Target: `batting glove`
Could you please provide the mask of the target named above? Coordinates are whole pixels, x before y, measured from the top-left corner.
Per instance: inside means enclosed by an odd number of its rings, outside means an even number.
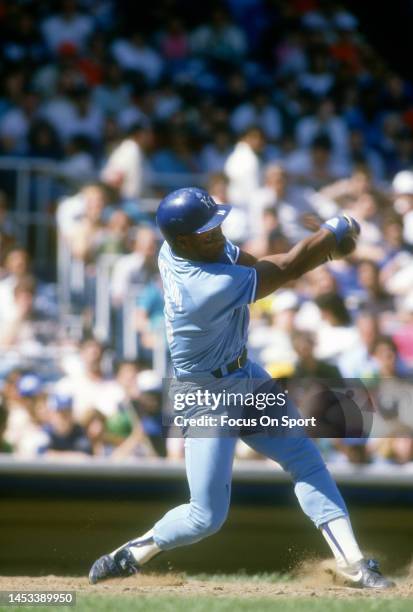
[[[356,247],[357,240],[360,233],[360,226],[356,220],[346,214],[342,216],[338,216],[326,221],[321,227],[324,227],[333,233],[336,239],[337,245],[335,249],[327,256],[327,260],[340,259],[353,253]]]
[[[360,233],[360,226],[358,222],[353,218],[347,215],[337,216],[330,219],[323,223],[321,227],[330,230],[334,235],[336,239],[338,246],[345,238],[350,237],[356,239]]]

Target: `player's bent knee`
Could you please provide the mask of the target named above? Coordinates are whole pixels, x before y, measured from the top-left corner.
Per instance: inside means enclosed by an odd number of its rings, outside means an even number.
[[[225,522],[227,516],[227,512],[213,512],[209,511],[200,516],[199,513],[196,515],[191,517],[191,521],[196,532],[198,536],[203,538],[212,535],[220,530],[222,526]]]
[[[301,479],[310,475],[316,472],[326,470],[326,465],[318,449],[312,440],[304,438],[300,439],[298,438],[288,443],[284,450],[283,456],[279,461],[284,469],[292,476],[293,480]]]

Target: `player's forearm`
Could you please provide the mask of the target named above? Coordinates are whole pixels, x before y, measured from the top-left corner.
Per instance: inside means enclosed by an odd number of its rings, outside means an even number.
[[[263,257],[255,265],[258,277],[256,298],[259,299],[271,293],[283,285],[290,281],[298,278],[305,273],[317,267],[326,261],[327,257],[336,245],[336,240],[333,234],[327,229],[320,229],[319,231],[295,245],[288,253]]]
[[[279,262],[288,278],[289,281],[298,278],[303,274],[313,269],[326,261],[327,257],[336,246],[336,240],[331,232],[326,229],[321,229],[314,234],[297,243],[287,254],[264,257],[263,260]]]

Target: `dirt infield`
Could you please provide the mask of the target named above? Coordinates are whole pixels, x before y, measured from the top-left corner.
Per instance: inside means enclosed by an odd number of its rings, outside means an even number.
[[[0,577],[0,590],[48,590],[53,591],[72,590],[78,593],[106,595],[171,595],[192,596],[237,597],[242,593],[242,598],[257,597],[266,598],[299,597],[332,597],[338,599],[348,599],[360,597],[373,598],[378,596],[377,592],[348,588],[339,584],[332,571],[332,563],[323,561],[307,561],[295,572],[294,576],[285,581],[276,577],[257,578],[252,576],[218,576],[206,579],[186,576],[170,572],[165,574],[143,574],[124,579],[116,579],[93,586],[89,585],[86,577],[53,576],[35,577],[24,576]],[[396,578],[397,587],[379,594],[382,598],[413,598],[413,566],[410,566],[402,577]]]

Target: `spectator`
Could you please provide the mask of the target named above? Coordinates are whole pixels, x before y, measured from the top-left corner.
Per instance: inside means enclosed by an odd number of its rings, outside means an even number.
[[[357,342],[357,333],[355,329],[351,324],[351,318],[342,298],[338,293],[321,294],[316,300],[316,304],[320,310],[321,314],[321,325],[317,331],[317,339],[316,356],[320,359],[336,359],[345,351],[355,346]]]
[[[86,183],[80,191],[74,195],[63,199],[59,204],[57,211],[57,222],[59,230],[63,237],[70,243],[73,235],[80,221],[84,218],[86,209],[90,206],[89,202],[96,200],[103,200],[105,204],[107,200],[107,195],[105,187],[99,183]]]
[[[144,430],[140,424],[136,424],[132,432],[113,452],[111,456],[113,460],[121,460],[132,456],[145,457],[155,457],[157,454],[152,445],[145,434]]]
[[[127,107],[130,101],[130,92],[129,88],[125,82],[123,73],[119,65],[115,62],[111,61],[104,68],[104,73],[103,82],[94,89],[92,95],[92,100],[104,115],[112,115],[116,116],[123,108]]]
[[[188,129],[174,129],[168,130],[168,139],[167,146],[155,152],[151,158],[151,164],[154,171],[160,173],[166,173],[174,175],[179,174],[189,174],[199,172],[199,163],[196,155],[194,151],[193,138]]]
[[[343,119],[336,115],[333,101],[327,98],[320,103],[316,114],[308,117],[304,117],[298,121],[296,128],[296,139],[298,144],[301,148],[305,148],[309,147],[316,137],[322,135],[327,136],[331,143],[333,154],[338,157],[343,157],[347,154],[348,148],[348,129]]]
[[[200,156],[200,167],[203,172],[211,173],[222,172],[222,171],[231,152],[231,134],[225,126],[218,126],[213,130],[212,141],[205,145],[202,149]]]
[[[107,442],[107,436],[105,430],[106,418],[100,411],[92,409],[86,415],[83,420],[83,427],[90,446],[92,456],[108,457],[112,453],[113,447],[111,444]]]
[[[48,81],[44,87],[47,91],[47,96],[39,109],[38,118],[48,122],[55,130],[62,142],[66,136],[66,125],[71,125],[75,114],[75,107],[71,95],[74,88],[85,85],[76,72],[71,69],[60,69],[52,78],[48,78],[47,81],[54,80],[56,81],[55,85],[51,85]],[[38,84],[36,89],[42,89],[43,85]],[[39,81],[43,75],[39,74],[37,76]]]
[[[318,329],[322,323],[321,318],[321,313],[316,303],[317,298],[326,294],[335,293],[339,291],[337,279],[332,272],[331,267],[324,266],[316,269],[306,274],[302,281],[302,283],[298,290],[305,299],[301,305],[295,321],[295,326],[300,330],[305,330],[314,332],[314,329]]]
[[[60,163],[60,170],[64,177],[71,185],[75,186],[83,184],[92,179],[95,173],[95,163],[91,154],[91,148],[90,141],[84,136],[73,136],[66,145],[65,150],[66,155],[65,160]]]
[[[99,108],[93,104],[87,87],[82,85],[78,85],[71,90],[71,112],[68,116],[64,124],[60,126],[60,132],[65,143],[76,136],[82,136],[88,139],[89,142],[100,146],[103,128],[103,116]]]
[[[359,73],[361,66],[361,50],[358,43],[355,39],[352,31],[346,28],[340,27],[336,34],[336,39],[331,47],[331,54],[334,59],[348,67],[351,72],[355,74]]]
[[[230,202],[244,208],[245,211],[250,204],[250,198],[260,185],[261,169],[261,158],[265,145],[265,139],[261,129],[257,127],[249,127],[242,135],[226,162],[225,167],[225,173],[227,174],[229,181],[228,193]]]
[[[15,454],[23,458],[30,458],[35,456],[42,445],[46,442],[47,438],[42,428],[46,420],[45,407],[45,400],[42,381],[35,374],[15,371],[8,377],[6,393],[11,400],[8,404],[9,416],[4,437],[7,442],[12,445]]]
[[[407,436],[407,431],[403,432],[406,436],[397,438],[391,437],[387,437],[383,439],[376,439],[371,442],[370,446],[376,457],[391,463],[402,465],[407,463],[413,461],[413,442],[411,438]]]
[[[270,164],[266,169],[264,176],[264,186],[256,191],[251,200],[251,208],[250,229],[258,236],[263,234],[264,212],[270,209],[275,211],[279,220],[280,228],[287,239],[293,243],[308,235],[308,228],[314,229],[318,226],[316,217],[304,189],[292,185],[286,172],[279,164]]]
[[[106,203],[106,194],[103,188],[98,186],[91,186],[84,190],[83,194],[84,198],[84,216],[72,224],[72,228],[68,236],[70,249],[74,257],[87,263],[96,262],[96,257],[104,241],[106,234],[106,229],[104,221],[103,213]]]
[[[402,220],[398,215],[390,213],[389,215],[384,217],[382,226],[383,244],[385,255],[380,264],[383,268],[389,263],[401,252],[409,253],[409,247],[405,242],[403,236],[403,224]]]
[[[338,368],[322,360],[317,359],[314,355],[315,341],[314,337],[310,332],[296,331],[292,335],[292,341],[293,347],[297,355],[297,361],[295,365],[294,377],[299,378],[310,377],[324,379],[332,379],[336,381],[340,380],[341,376]]]
[[[349,134],[348,142],[347,161],[350,172],[354,173],[359,168],[365,166],[375,182],[382,181],[385,177],[385,168],[383,160],[380,154],[371,147],[367,146],[363,132],[361,130],[353,129]]]
[[[146,87],[141,77],[140,76],[132,86],[131,91],[131,99],[129,105],[122,109],[116,117],[116,120],[120,130],[126,136],[132,127],[137,124],[149,125],[150,121],[149,116],[154,114],[154,98],[152,92],[152,90]]]
[[[327,136],[321,135],[314,138],[312,142],[309,150],[299,150],[290,154],[285,161],[285,169],[292,175],[302,182],[310,183],[316,188],[320,188],[326,185],[333,180],[345,175],[347,171],[347,166],[341,161],[334,158],[333,154],[331,141]]]
[[[93,157],[91,154],[91,144],[87,137],[80,135],[75,135],[67,142],[65,149],[65,159],[60,164],[60,170],[66,179],[70,181],[72,185],[83,184],[92,178],[95,173],[95,165]]]
[[[356,346],[345,351],[338,360],[338,366],[343,377],[350,378],[368,378],[373,376],[377,370],[377,364],[374,358],[374,350],[380,331],[378,317],[367,311],[362,311],[357,316],[356,323],[359,339]]]
[[[0,223],[0,279],[2,278],[5,271],[3,266],[4,260],[8,252],[16,246],[16,243],[14,237],[7,233],[1,226],[1,220]],[[1,194],[0,197],[0,220],[2,216],[1,205]],[[0,309],[0,319],[1,317],[1,307]],[[1,286],[1,279],[0,281],[0,288]]]
[[[385,255],[382,246],[382,234],[379,226],[378,215],[379,211],[378,202],[375,192],[367,190],[356,199],[349,205],[347,210],[349,214],[358,216],[356,217],[361,227],[360,238],[355,255],[359,259],[363,258],[375,261],[381,261]]]
[[[284,77],[299,74],[305,71],[307,64],[305,49],[305,38],[299,28],[288,31],[279,44],[275,47],[275,55],[277,63],[277,71],[280,77]]]
[[[228,178],[224,172],[214,172],[209,175],[208,180],[207,190],[213,198],[217,203],[224,203],[228,201],[227,192],[229,182]]]
[[[163,58],[167,61],[166,70],[171,75],[179,74],[185,71],[186,65],[186,61],[189,56],[189,40],[188,35],[184,28],[182,21],[179,17],[174,16],[167,22],[165,30],[160,35],[160,47]]]
[[[139,378],[140,382],[140,387],[142,392],[140,400],[139,412],[138,413],[142,423],[142,427],[154,450],[157,456],[166,457],[166,431],[163,425],[162,404],[162,394],[159,382],[159,377],[155,374],[157,381],[155,386],[152,381],[150,384],[143,384],[142,377],[144,373],[142,372]]]
[[[329,94],[334,84],[335,79],[333,73],[328,65],[328,53],[323,47],[317,47],[310,50],[310,65],[308,71],[301,75],[299,79],[299,83],[302,88],[310,93],[320,99]]]
[[[213,10],[210,23],[206,25],[199,26],[193,33],[191,39],[191,47],[194,54],[206,59],[219,69],[223,67],[231,66],[241,64],[247,49],[245,36],[241,29],[231,22],[226,9],[221,6]]]
[[[153,114],[156,119],[161,122],[165,122],[176,117],[183,107],[183,101],[181,97],[175,89],[171,81],[166,76],[159,84],[155,92]]]
[[[138,385],[138,367],[134,361],[121,361],[116,364],[115,373],[116,382],[120,391],[118,408],[115,413],[106,418],[106,440],[111,442],[115,447],[122,442],[131,434],[136,420],[136,408],[139,401],[140,393]]]
[[[371,462],[371,450],[365,438],[345,438],[334,440],[334,446],[351,465],[360,466]]]
[[[334,213],[338,210],[337,206],[344,208],[359,198],[368,191],[377,197],[378,193],[374,188],[374,184],[372,176],[366,168],[358,166],[349,178],[343,178],[325,186],[319,190],[319,195],[328,200],[335,203],[336,207],[328,210],[327,214],[330,214],[330,210]]]
[[[260,362],[264,363],[271,375],[276,378],[291,375],[294,369],[295,355],[291,340],[291,335],[294,329],[295,319],[299,305],[298,299],[293,291],[286,289],[277,293],[268,304],[268,310],[258,324],[254,325],[249,342],[250,349],[258,356]],[[265,321],[267,317],[271,323],[270,327]]]
[[[396,345],[390,337],[380,336],[373,347],[373,355],[377,364],[376,380],[371,392],[373,396],[376,410],[375,418],[373,422],[372,437],[390,437],[408,434],[410,439],[413,431],[413,421],[411,416],[410,385],[405,382],[406,371],[399,359]],[[407,450],[405,445],[401,443],[397,445],[400,455]],[[412,447],[408,445],[410,452]]]
[[[114,380],[105,376],[103,365],[103,346],[92,338],[86,338],[80,345],[80,360],[67,376],[58,381],[56,388],[56,393],[73,396],[73,411],[75,419],[80,422],[90,408],[95,408],[101,411],[105,416],[109,417],[117,413],[118,407],[123,395],[122,391]]]
[[[290,250],[291,246],[292,246],[284,235],[277,227],[277,218],[271,210],[267,210],[264,215],[265,223],[265,227],[267,227],[267,237],[265,254],[280,254],[285,253]]]
[[[107,431],[106,439],[111,440],[116,447],[111,456],[115,459],[126,457],[132,454],[136,455],[152,456],[161,452],[164,445],[159,438],[160,434],[158,425],[154,428],[153,420],[157,414],[151,416],[151,411],[147,412],[147,406],[153,406],[143,384],[141,390],[138,382],[139,378],[137,365],[133,362],[123,361],[118,364],[117,368],[116,379],[124,393],[118,414],[107,419],[106,424]],[[157,402],[155,413],[159,410],[159,402]]]
[[[359,304],[364,310],[367,310],[373,314],[378,315],[384,313],[394,311],[394,302],[392,296],[389,295],[381,285],[378,265],[373,262],[368,260],[358,262],[358,281],[362,291]]]
[[[57,133],[51,124],[40,118],[38,121],[32,122],[28,135],[28,155],[31,157],[59,160],[62,156],[63,152]]]
[[[396,212],[402,215],[404,228],[403,235],[404,239],[409,245],[413,245],[413,172],[406,170],[397,173],[393,180],[393,188],[395,199],[394,205]]]
[[[8,62],[33,67],[46,60],[46,49],[39,33],[34,15],[26,10],[20,10],[14,13],[15,19],[9,31],[4,30],[4,48],[3,46],[4,59]]]
[[[391,259],[385,267],[381,271],[381,281],[386,291],[393,296],[398,296],[407,298],[411,292],[411,281],[413,270],[413,255],[409,252],[401,251]]]
[[[8,412],[6,403],[5,399],[2,395],[0,398],[0,453],[13,453],[13,446],[8,442],[6,440],[4,436],[7,428]]]
[[[82,459],[86,455],[92,454],[93,448],[91,443],[88,439],[84,428],[75,422],[73,412],[73,398],[62,395],[56,395],[51,397],[49,404],[50,417],[48,423],[44,425],[44,430],[47,435],[47,442],[39,449],[39,453],[48,458],[70,460]]]
[[[103,181],[112,187],[117,188],[123,198],[130,199],[138,199],[142,194],[147,180],[146,153],[151,149],[153,138],[153,134],[149,125],[144,123],[137,123],[130,127],[127,138],[121,142],[119,146],[113,150],[103,168],[101,175]]]
[[[388,163],[388,168],[389,174],[393,175],[396,172],[412,169],[413,163],[413,136],[411,131],[406,129],[401,128],[399,132],[396,135],[394,141],[394,155],[395,159]]]
[[[19,247],[13,247],[7,254],[4,261],[4,270],[5,276],[0,282],[0,321],[9,318],[13,315],[14,303],[14,292],[15,288],[20,281],[29,275],[29,259],[27,251]]]
[[[149,282],[158,274],[156,257],[157,251],[157,238],[155,232],[151,227],[142,226],[136,230],[133,253],[122,256],[115,264],[112,276],[111,289],[112,299],[115,306],[120,306],[123,302],[130,291]]]
[[[38,113],[39,99],[35,92],[29,90],[22,92],[22,95],[17,104],[9,109],[0,119],[0,148],[5,154],[14,155],[28,154],[28,139],[31,122],[38,118]]]
[[[48,48],[52,52],[56,54],[63,45],[71,44],[75,49],[84,50],[87,38],[90,36],[94,25],[91,17],[77,12],[77,4],[76,0],[62,0],[60,12],[45,19],[41,25],[43,35]]]
[[[409,371],[405,364],[400,360],[396,345],[392,338],[387,336],[378,336],[372,350],[372,353],[377,365],[377,376],[381,379],[385,379],[404,378],[409,372]]]
[[[251,93],[251,102],[247,102],[237,107],[231,115],[231,127],[236,134],[242,134],[251,126],[258,126],[264,134],[267,141],[272,142],[278,140],[282,133],[282,123],[281,116],[277,108],[270,104],[268,93],[262,89],[258,89]]]
[[[395,331],[393,338],[397,347],[400,356],[409,366],[411,371],[413,368],[413,291],[408,297],[404,299],[398,311],[399,315],[400,324]]]
[[[107,42],[104,35],[100,32],[95,32],[88,38],[87,52],[83,57],[79,57],[76,66],[78,72],[82,75],[87,86],[95,87],[101,83],[103,79],[104,66],[107,58],[106,45]]]
[[[129,240],[129,234],[131,226],[130,220],[126,213],[122,210],[114,210],[111,214],[106,227],[105,237],[98,252],[101,255],[122,255],[126,253]]]
[[[35,294],[35,281],[33,277],[27,276],[18,281],[13,292],[13,307],[6,317],[0,323],[0,347],[4,350],[15,349],[21,356],[26,355],[34,357],[40,356],[46,345],[55,341],[56,337],[56,322],[44,313],[37,309],[34,302]]]
[[[114,41],[111,49],[113,56],[120,66],[125,70],[136,71],[144,76],[148,84],[155,85],[159,80],[161,76],[163,68],[163,63],[161,58],[157,52],[147,44],[145,37],[141,32],[136,32],[128,39],[119,39]]]

